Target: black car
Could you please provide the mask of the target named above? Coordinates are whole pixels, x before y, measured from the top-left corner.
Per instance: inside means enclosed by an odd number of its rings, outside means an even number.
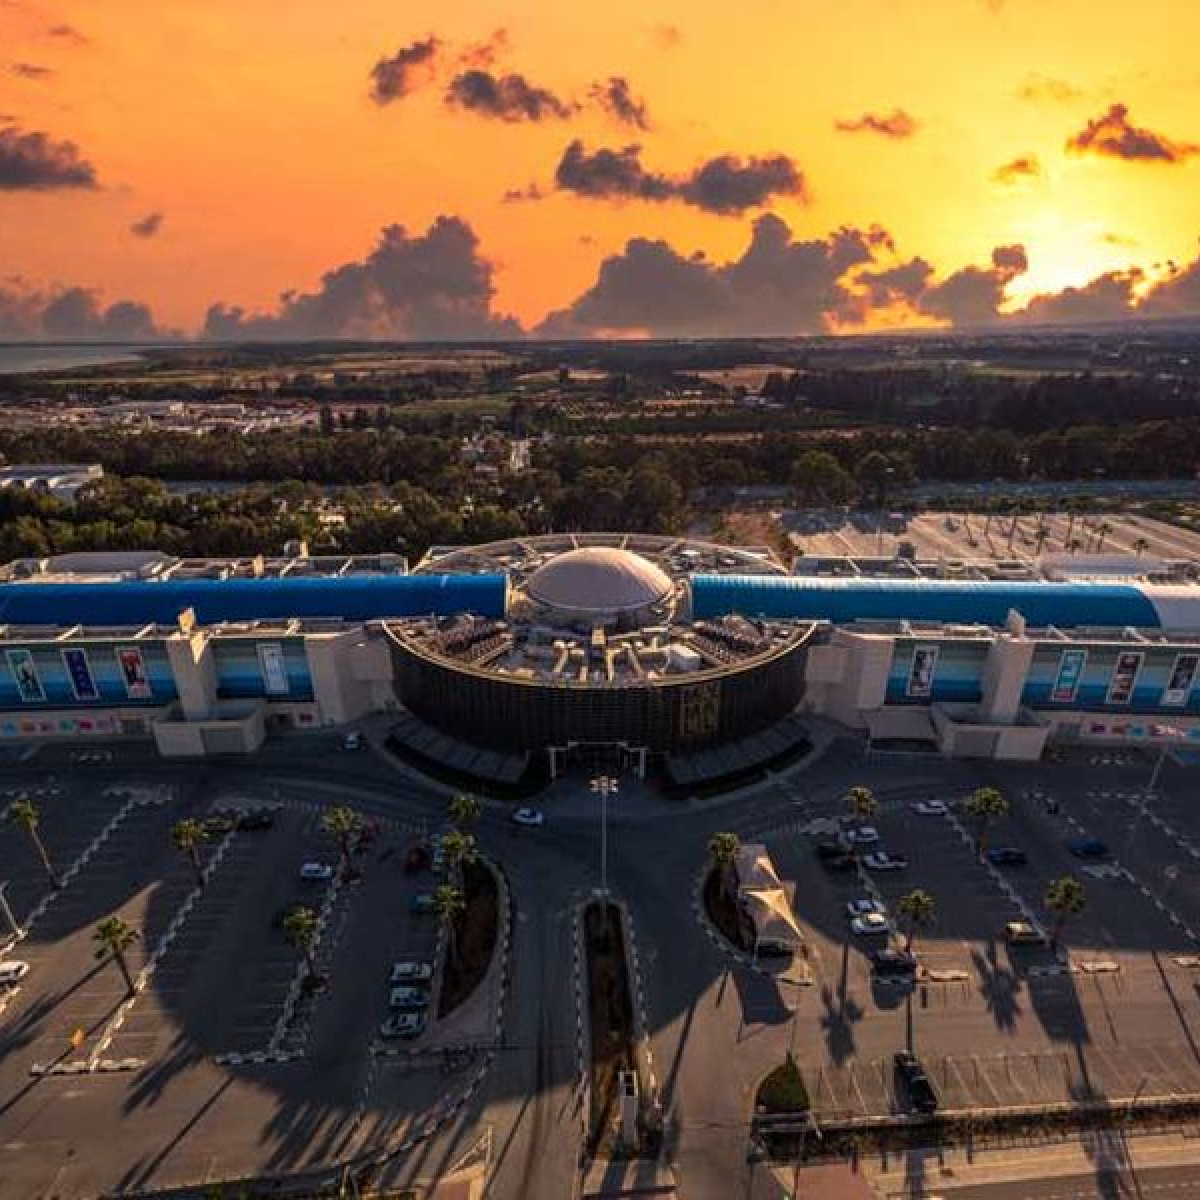
[[[929,1079],[917,1058],[912,1054],[900,1051],[895,1053],[894,1060],[896,1074],[906,1090],[911,1106],[918,1112],[925,1114],[934,1114],[938,1107],[938,1098]]]
[[[915,975],[917,968],[917,960],[911,953],[895,950],[882,949],[871,952],[870,959],[872,972],[879,977],[912,979]]]
[[[856,870],[858,863],[854,854],[844,851],[838,856],[822,860],[822,865],[826,870],[836,872],[850,872]]]
[[[829,861],[842,858],[848,854],[848,845],[840,839],[825,839],[816,844],[815,850],[818,860]]]
[[[986,852],[986,858],[993,866],[1019,866],[1028,864],[1028,857],[1025,851],[1017,847],[1009,846],[1000,846]]]
[[[274,824],[274,817],[269,811],[261,810],[244,813],[237,818],[236,827],[239,831],[263,831],[271,829]]]
[[[1067,848],[1073,856],[1081,858],[1105,858],[1109,852],[1107,844],[1097,838],[1081,837],[1068,842]]]

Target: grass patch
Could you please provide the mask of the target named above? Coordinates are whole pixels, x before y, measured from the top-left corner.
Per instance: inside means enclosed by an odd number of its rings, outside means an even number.
[[[760,1083],[756,1097],[756,1109],[771,1114],[786,1114],[806,1112],[810,1109],[810,1099],[800,1070],[789,1054],[785,1062],[770,1072]]]
[[[494,953],[498,929],[498,893],[496,881],[490,869],[481,862],[463,864],[464,911],[458,919],[456,929],[456,956],[447,959],[439,997],[438,1016],[445,1017],[467,999],[486,975]]]

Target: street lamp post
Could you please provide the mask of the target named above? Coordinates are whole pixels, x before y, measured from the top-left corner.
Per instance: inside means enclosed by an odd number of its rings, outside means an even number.
[[[619,792],[619,781],[610,775],[602,775],[591,779],[591,789],[600,796],[602,813],[601,836],[601,868],[602,884],[601,889],[606,901],[609,895],[608,882],[608,851],[607,814],[608,798]]]
[[[4,891],[8,886],[8,882],[0,883],[0,911],[9,927],[14,939],[20,940],[23,935],[23,931],[16,920]]]

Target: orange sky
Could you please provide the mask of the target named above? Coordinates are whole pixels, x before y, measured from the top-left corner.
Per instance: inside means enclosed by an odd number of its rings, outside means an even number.
[[[841,225],[882,225],[895,240],[897,261],[920,255],[942,276],[971,263],[986,264],[994,246],[1020,243],[1029,268],[1008,282],[1008,306],[1114,269],[1193,260],[1200,232],[1200,100],[1200,5],[1188,0],[766,0],[577,4],[363,0],[0,0],[0,113],[10,129],[72,142],[95,170],[96,188],[5,187],[0,139],[0,274],[47,293],[72,284],[149,304],[163,324],[194,331],[213,301],[269,310],[287,288],[313,289],[325,269],[363,257],[388,223],[419,235],[439,213],[464,218],[495,268],[495,308],[531,326],[590,287],[601,260],[635,236],[664,239],[680,252],[724,262],[744,252],[755,216],[776,212],[799,238],[822,238]],[[644,166],[674,180],[719,155],[789,157],[804,174],[810,199],[784,194],[728,216],[675,199],[612,201],[553,190],[555,166],[574,137],[591,150],[638,142]],[[448,105],[444,93],[474,47],[498,30],[507,34],[488,69],[513,73],[581,108],[562,119],[505,122]],[[1180,148],[1179,161],[1066,151],[1067,140],[1119,102],[1132,124]],[[376,61],[429,34],[441,41],[436,71],[391,105],[372,103],[369,75]],[[589,84],[619,74],[647,104],[651,129],[625,129],[587,100]],[[900,109],[913,117],[911,137],[838,131],[834,124]],[[993,172],[1018,158],[1037,159],[1041,173],[1002,185]],[[504,204],[503,193],[535,182],[548,194],[540,200]],[[128,227],[151,212],[163,215],[156,235],[136,238]]]

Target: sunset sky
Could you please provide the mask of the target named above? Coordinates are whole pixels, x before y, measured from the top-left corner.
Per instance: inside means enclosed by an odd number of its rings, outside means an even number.
[[[578,3],[379,0],[0,0],[0,337],[179,331],[223,336],[771,333],[1020,319],[1047,320],[1200,312],[1200,4],[1186,0],[772,0]]]

